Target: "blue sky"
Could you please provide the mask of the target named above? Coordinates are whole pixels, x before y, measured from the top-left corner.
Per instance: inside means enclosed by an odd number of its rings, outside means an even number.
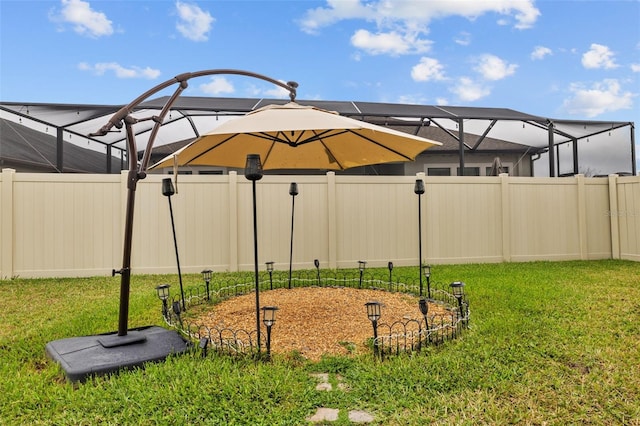
[[[125,104],[152,87],[183,72],[217,68],[242,69],[285,81],[294,80],[299,83],[298,99],[343,100],[510,108],[532,114],[555,118],[630,121],[640,123],[640,1],[426,0],[409,1],[307,0],[269,1],[94,1],[90,0],[24,1],[0,0],[0,101],[63,103]],[[192,80],[185,95],[233,97],[283,97],[273,85],[245,77],[222,76]]]

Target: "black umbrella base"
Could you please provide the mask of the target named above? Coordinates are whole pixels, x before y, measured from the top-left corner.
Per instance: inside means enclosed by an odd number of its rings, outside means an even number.
[[[147,326],[129,330],[126,336],[118,336],[116,332],[98,335],[67,338],[50,342],[46,346],[46,354],[61,366],[67,379],[72,382],[82,382],[92,376],[104,375],[137,368],[143,368],[145,363],[164,361],[169,355],[185,353],[190,347],[190,343],[177,332],[156,326]]]

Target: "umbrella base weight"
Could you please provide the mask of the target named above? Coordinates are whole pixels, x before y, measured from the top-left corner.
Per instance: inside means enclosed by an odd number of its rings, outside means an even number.
[[[156,326],[149,326],[129,330],[126,336],[118,336],[116,332],[98,335],[67,338],[50,342],[46,346],[46,354],[61,366],[67,379],[72,382],[84,382],[88,377],[116,373],[122,370],[130,370],[136,368],[143,368],[146,363],[163,361],[170,355],[182,354],[190,348],[189,342],[184,339],[179,333]]]

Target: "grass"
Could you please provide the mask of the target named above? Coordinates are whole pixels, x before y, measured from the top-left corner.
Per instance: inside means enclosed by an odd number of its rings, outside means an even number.
[[[224,357],[201,358],[196,354],[178,357],[134,371],[89,380],[82,384],[66,383],[58,366],[46,358],[44,348],[47,342],[68,337],[108,332],[117,330],[119,278],[99,277],[84,279],[19,279],[0,281],[0,375],[0,424],[154,424],[300,425],[321,406],[340,409],[336,425],[349,425],[348,410],[364,410],[375,416],[375,424],[393,425],[442,424],[547,424],[640,425],[640,264],[629,261],[588,261],[455,265],[434,266],[433,278],[441,282],[465,280],[471,308],[471,327],[457,340],[419,354],[394,357],[377,363],[371,355],[326,358],[314,364],[295,355],[274,357],[271,364]],[[160,306],[153,289],[161,282],[177,283],[177,276],[133,276],[132,283],[129,327],[161,323]],[[316,392],[314,373],[329,373],[333,392]],[[186,285],[199,282],[199,276],[183,276]],[[336,390],[339,382],[349,390]],[[381,269],[382,279],[389,273]]]

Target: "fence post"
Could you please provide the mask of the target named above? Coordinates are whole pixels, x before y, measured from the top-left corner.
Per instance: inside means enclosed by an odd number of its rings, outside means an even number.
[[[229,261],[228,270],[233,272],[238,271],[238,241],[239,237],[238,232],[238,180],[236,171],[229,171],[228,177],[229,199]]]
[[[15,177],[15,170],[6,168],[2,170],[0,209],[0,280],[5,279],[11,279],[13,276],[13,265],[14,237],[14,226],[13,213],[14,209],[13,184]]]
[[[608,176],[609,192],[609,209],[607,213],[610,221],[611,245],[611,251],[612,259],[620,259],[620,229],[619,224],[617,188],[618,174],[611,174]]]
[[[509,194],[510,190],[509,186],[510,180],[508,173],[501,173],[499,175],[501,187],[501,192],[502,234],[502,256],[504,262],[511,262],[511,250],[510,246],[511,236],[511,224],[510,217],[511,207]]]
[[[337,269],[337,234],[336,211],[336,181],[335,172],[327,172],[327,205],[328,227],[328,259],[329,263],[328,267],[331,269]]]
[[[588,257],[588,236],[586,218],[586,208],[585,181],[583,173],[575,175],[577,186],[577,198],[578,220],[579,243],[580,255],[580,260],[586,260]]]

